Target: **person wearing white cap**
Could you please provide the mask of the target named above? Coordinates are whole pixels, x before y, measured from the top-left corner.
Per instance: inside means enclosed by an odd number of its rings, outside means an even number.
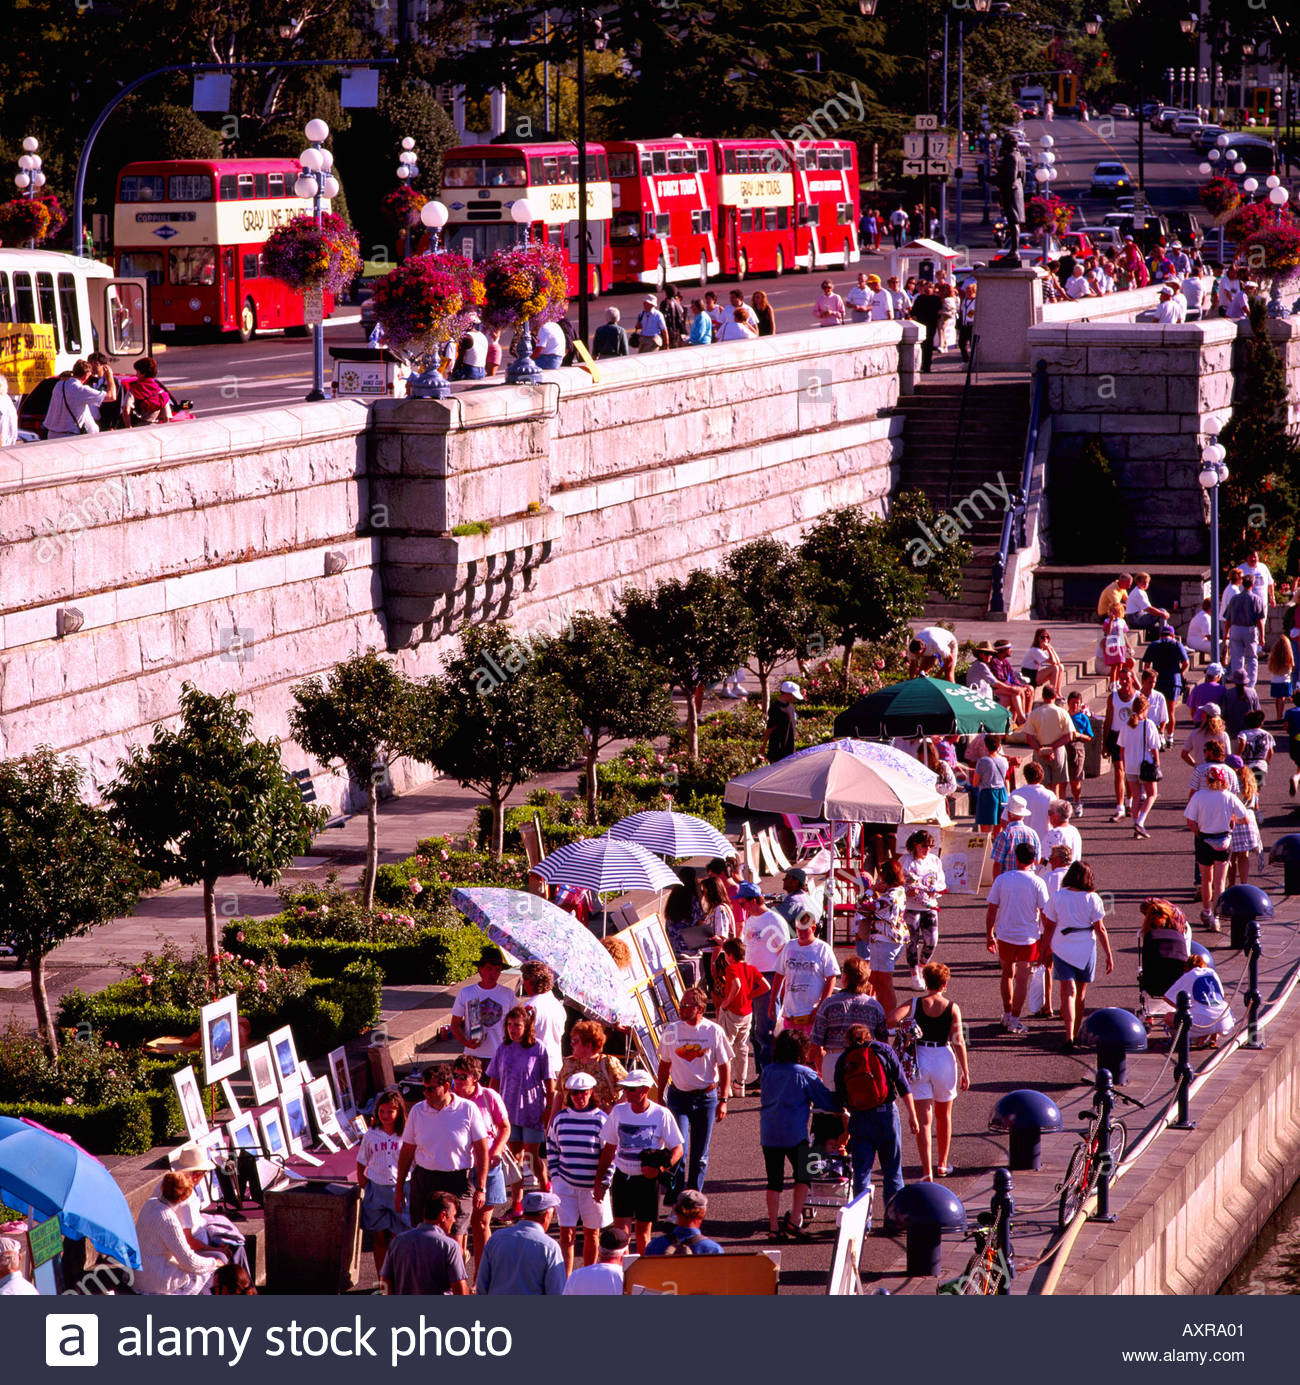
[[[1161,285],[1159,292],[1159,302],[1155,310],[1154,319],[1157,323],[1173,325],[1177,324],[1179,320],[1179,314],[1174,299],[1174,288],[1169,282]]]
[[[596,1078],[587,1072],[573,1072],[565,1082],[564,1105],[556,1112],[548,1129],[547,1158],[553,1190],[558,1198],[559,1241],[567,1274],[572,1271],[575,1239],[579,1223],[584,1229],[583,1265],[590,1266],[596,1261],[598,1234],[614,1220],[608,1196],[595,1198],[593,1188],[603,1145],[605,1114],[593,1101]]]
[[[621,1079],[625,1099],[614,1106],[606,1117],[602,1132],[603,1147],[592,1187],[593,1195],[600,1200],[610,1188],[609,1172],[612,1166],[612,1208],[616,1224],[630,1231],[635,1230],[637,1253],[643,1253],[659,1209],[659,1181],[661,1172],[670,1173],[683,1158],[684,1140],[676,1119],[667,1108],[649,1099],[655,1083],[651,1074],[637,1068]]]
[[[1027,822],[1030,815],[1030,807],[1023,797],[1017,794],[1008,798],[1004,820],[1005,824],[994,839],[991,852],[994,881],[1005,872],[1015,869],[1015,848],[1023,843],[1033,849],[1035,862],[1044,858],[1040,837]]]
[[[522,1218],[515,1224],[495,1231],[480,1258],[475,1291],[481,1295],[562,1295],[567,1276],[560,1247],[547,1233],[560,1200],[554,1193],[536,1190],[525,1193]]]
[[[765,752],[768,763],[774,763],[794,753],[795,747],[795,731],[797,720],[794,703],[803,701],[804,697],[798,683],[788,680],[781,683],[778,697],[771,702],[768,714]]]
[[[19,1241],[11,1237],[0,1237],[0,1296],[24,1296],[39,1295],[39,1290],[22,1274],[23,1248]]]
[[[643,301],[643,307],[638,316],[634,335],[637,339],[639,353],[653,352],[665,347],[667,339],[667,325],[653,295],[647,295]]]

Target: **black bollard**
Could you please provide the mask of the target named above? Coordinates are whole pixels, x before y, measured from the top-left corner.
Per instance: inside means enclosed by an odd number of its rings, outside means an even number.
[[[1262,952],[1260,925],[1258,919],[1250,919],[1246,929],[1246,946],[1248,961],[1248,988],[1245,998],[1247,1009],[1247,1036],[1244,1047],[1251,1049],[1261,1049],[1265,1046],[1258,1024],[1258,1017],[1262,998],[1259,988],[1258,968]]]
[[[998,1168],[994,1173],[994,1193],[989,1206],[994,1219],[993,1224],[997,1231],[997,1254],[1006,1271],[999,1281],[998,1295],[1010,1295],[1010,1282],[1015,1276],[1015,1262],[1010,1233],[1010,1221],[1014,1212],[1013,1185],[1009,1169]]]
[[[1109,1202],[1111,1170],[1110,1154],[1111,1124],[1114,1103],[1112,1074],[1108,1068],[1099,1066],[1095,1095],[1099,1118],[1097,1134],[1098,1152],[1097,1208],[1090,1220],[1101,1222],[1115,1222],[1116,1216],[1110,1210]]]
[[[1197,1123],[1189,1119],[1190,1087],[1193,1075],[1190,1059],[1190,999],[1185,991],[1177,996],[1177,1016],[1175,1034],[1176,1060],[1175,1069],[1176,1083],[1176,1119],[1169,1128],[1180,1130],[1193,1130]]]

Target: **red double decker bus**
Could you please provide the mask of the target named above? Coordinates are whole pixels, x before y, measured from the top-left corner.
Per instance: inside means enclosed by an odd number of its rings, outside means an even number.
[[[653,286],[662,291],[668,283],[694,281],[702,286],[719,273],[720,261],[715,224],[713,151],[710,141],[674,138],[642,141],[611,141],[606,143],[613,196],[611,230],[614,282]]]
[[[713,140],[714,164],[713,188],[722,276],[742,280],[756,273],[781,274],[796,264],[794,175],[789,145],[773,140]]]
[[[262,249],[271,231],[313,204],[295,195],[294,185],[301,169],[295,159],[143,160],[126,166],[119,173],[114,213],[114,253],[118,275],[146,279],[150,285],[151,324],[162,333],[188,329],[236,332],[246,342],[260,329],[305,330],[304,297],[263,272]],[[324,312],[332,312],[332,295],[325,295]]]
[[[444,154],[441,199],[450,211],[443,238],[448,249],[472,259],[483,259],[497,249],[521,242],[525,230],[511,215],[515,203],[526,198],[533,215],[528,229],[533,241],[545,241],[565,251],[569,293],[578,292],[578,152],[572,143],[464,146]],[[612,197],[605,146],[588,143],[586,159],[588,294],[597,295],[614,282],[609,235]]]
[[[850,141],[829,140],[796,143],[793,154],[795,195],[796,261],[801,268],[810,270],[825,267],[847,268],[859,259],[860,249],[858,234],[859,194],[856,146]]]

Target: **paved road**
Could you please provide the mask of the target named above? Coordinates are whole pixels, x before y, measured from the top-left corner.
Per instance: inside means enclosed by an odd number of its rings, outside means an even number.
[[[311,382],[311,341],[270,334],[245,345],[231,340],[170,345],[163,361],[164,377],[176,393],[193,399],[201,416],[252,411],[303,399]],[[1059,196],[1081,203],[1088,220],[1100,221],[1112,203],[1087,196],[1093,165],[1102,158],[1121,158],[1136,175],[1137,122],[1100,119],[1087,123],[1063,119],[1026,122],[1026,134],[1036,151],[1041,134],[1052,134],[1061,176],[1053,186]],[[1185,140],[1146,132],[1146,185],[1152,203],[1161,208],[1194,207],[1198,160]],[[794,274],[782,278],[760,277],[745,287],[763,287],[776,309],[779,330],[795,330],[812,324],[812,306],[823,274]],[[981,225],[982,197],[973,180],[965,200],[962,228],[955,225],[955,195],[950,191],[953,242],[970,246],[974,261],[985,257],[991,246],[991,229]],[[326,346],[361,343],[356,307],[343,307],[325,333]],[[634,320],[644,292],[622,290],[592,302],[592,326],[600,322],[605,305],[619,306],[625,321]],[[869,271],[884,272],[885,256],[866,256],[861,267]],[[712,285],[722,297],[732,285],[729,281]],[[839,284],[844,277],[842,271],[831,276]]]

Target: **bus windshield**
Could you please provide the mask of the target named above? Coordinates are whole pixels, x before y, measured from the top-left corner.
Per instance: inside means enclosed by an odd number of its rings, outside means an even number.
[[[481,158],[467,159],[461,158],[445,163],[443,179],[444,186],[465,188],[482,187],[521,187],[527,184],[525,164],[521,158]]]

